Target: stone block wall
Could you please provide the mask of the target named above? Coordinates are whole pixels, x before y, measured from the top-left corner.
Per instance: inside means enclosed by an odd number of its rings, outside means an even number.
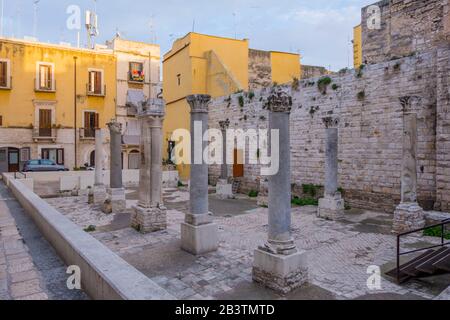
[[[363,62],[367,64],[376,63],[407,56],[419,52],[424,52],[434,47],[436,39],[440,37],[445,31],[445,26],[449,16],[446,9],[448,0],[385,0],[373,3],[381,9],[381,29],[375,30],[369,29],[367,23],[371,18],[371,13],[367,10],[369,6],[362,9],[362,40]]]
[[[450,48],[445,47],[409,57],[367,66],[361,71],[353,70],[331,76],[332,82],[328,87],[325,94],[318,89],[319,77],[300,81],[298,88],[292,88],[293,106],[291,118],[292,178],[293,190],[305,184],[324,185],[325,128],[321,118],[334,114],[340,116],[339,147],[339,184],[344,189],[346,199],[352,206],[392,212],[400,201],[403,117],[406,112],[418,112],[418,156],[418,195],[421,205],[428,209],[449,207],[450,181],[450,124],[448,82],[448,75]],[[218,121],[223,120],[225,115],[231,122],[231,128],[268,128],[268,112],[262,108],[271,88],[266,88],[251,94],[241,93],[214,100],[210,107],[210,127],[219,128]],[[242,181],[242,191],[258,190],[261,178],[259,165],[244,165],[245,176]],[[210,166],[210,181],[214,182],[220,174],[220,166]]]
[[[249,90],[257,90],[270,85],[272,82],[272,77],[271,56],[270,52],[261,50],[249,49]]]

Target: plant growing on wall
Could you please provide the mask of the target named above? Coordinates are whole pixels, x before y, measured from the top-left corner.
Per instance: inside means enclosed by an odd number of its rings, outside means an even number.
[[[356,75],[357,78],[361,78],[363,75],[363,70],[365,69],[365,65],[361,65],[357,70]]]
[[[320,79],[319,79],[318,83],[317,83],[319,91],[323,94],[325,95],[327,92],[327,87],[332,83],[332,79],[329,77],[324,77]]]
[[[252,91],[251,90],[248,94],[248,98],[251,102],[255,96],[255,93]]]
[[[366,95],[364,90],[359,92],[358,91],[357,97],[359,101],[363,101],[365,99]]]
[[[241,94],[238,98],[238,102],[240,107],[243,108],[244,108],[245,102],[243,94],[242,96]]]

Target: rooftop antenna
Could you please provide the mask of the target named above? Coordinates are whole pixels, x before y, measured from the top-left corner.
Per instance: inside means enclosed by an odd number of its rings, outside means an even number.
[[[235,39],[237,39],[237,27],[236,14],[235,12],[231,13],[233,14],[234,23],[234,27]]]
[[[86,26],[88,38],[88,48],[90,49],[94,49],[95,45],[95,37],[99,36],[98,27],[98,17],[96,13],[97,9],[97,4],[96,0],[94,0],[94,11],[86,11],[86,17],[85,15],[86,22],[85,24]]]
[[[0,37],[3,37],[4,33],[4,4],[4,0],[1,0],[1,7],[0,11],[1,9],[0,18]]]
[[[34,9],[33,28],[33,37],[36,38],[37,38],[38,19],[38,4],[39,4],[41,0],[35,0],[33,1]]]
[[[150,18],[149,24],[150,30],[150,34],[151,40],[150,38],[151,43],[156,43],[155,23],[154,21],[155,15],[156,14],[152,14]]]

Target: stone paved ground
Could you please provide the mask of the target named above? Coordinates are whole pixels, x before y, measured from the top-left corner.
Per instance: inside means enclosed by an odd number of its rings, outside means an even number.
[[[267,238],[267,208],[257,208],[255,201],[248,199],[220,200],[211,195],[210,208],[212,212],[221,212],[215,217],[219,227],[220,247],[217,252],[198,257],[193,256],[180,250],[180,225],[188,208],[189,195],[186,189],[165,190],[165,201],[168,208],[168,227],[166,231],[143,235],[128,227],[129,219],[124,219],[123,215],[113,216],[111,225],[104,225],[105,218],[87,205],[87,198],[83,197],[47,200],[83,228],[98,221],[99,229],[92,235],[178,298],[187,299],[389,299],[433,299],[450,285],[450,276],[442,276],[414,282],[399,286],[386,279],[382,278],[382,290],[372,291],[367,288],[367,268],[372,265],[380,266],[383,272],[394,266],[395,254],[395,237],[390,234],[392,216],[375,212],[352,210],[347,212],[346,219],[340,222],[327,221],[315,218],[316,207],[293,208],[293,233],[298,247],[308,252],[309,262],[309,285],[285,297],[278,296],[271,291],[254,284],[251,279],[253,252]],[[435,238],[412,236],[404,239],[403,248],[409,250],[436,243]],[[129,206],[135,202],[136,192],[128,192]]]
[[[6,188],[4,184],[0,182],[0,300],[44,300],[51,299],[55,300],[70,299],[88,299],[82,291],[69,291],[66,286],[67,275],[65,273],[66,267],[51,246],[42,236],[30,218]]]

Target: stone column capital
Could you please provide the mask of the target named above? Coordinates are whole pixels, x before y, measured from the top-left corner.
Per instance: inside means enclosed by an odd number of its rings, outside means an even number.
[[[221,130],[224,131],[225,131],[229,128],[230,124],[230,120],[228,119],[224,120],[226,121],[219,121],[219,125]]]
[[[165,115],[165,104],[163,99],[157,98],[152,98],[147,101],[147,102],[143,107],[141,111],[137,116],[138,118],[151,117],[164,117]]]
[[[324,124],[327,129],[336,128],[338,128],[339,127],[340,119],[338,116],[327,116],[329,117],[324,117],[322,120]]]
[[[266,103],[266,107],[269,111],[274,112],[286,113],[290,113],[292,108],[292,97],[286,88],[279,86],[272,89],[271,93],[268,98]]]
[[[114,119],[109,123],[107,125],[108,127],[111,132],[114,133],[121,134],[122,126],[122,124],[118,122]]]
[[[191,113],[208,113],[208,107],[211,100],[211,96],[209,95],[197,94],[199,95],[190,95],[186,98],[191,108]]]

